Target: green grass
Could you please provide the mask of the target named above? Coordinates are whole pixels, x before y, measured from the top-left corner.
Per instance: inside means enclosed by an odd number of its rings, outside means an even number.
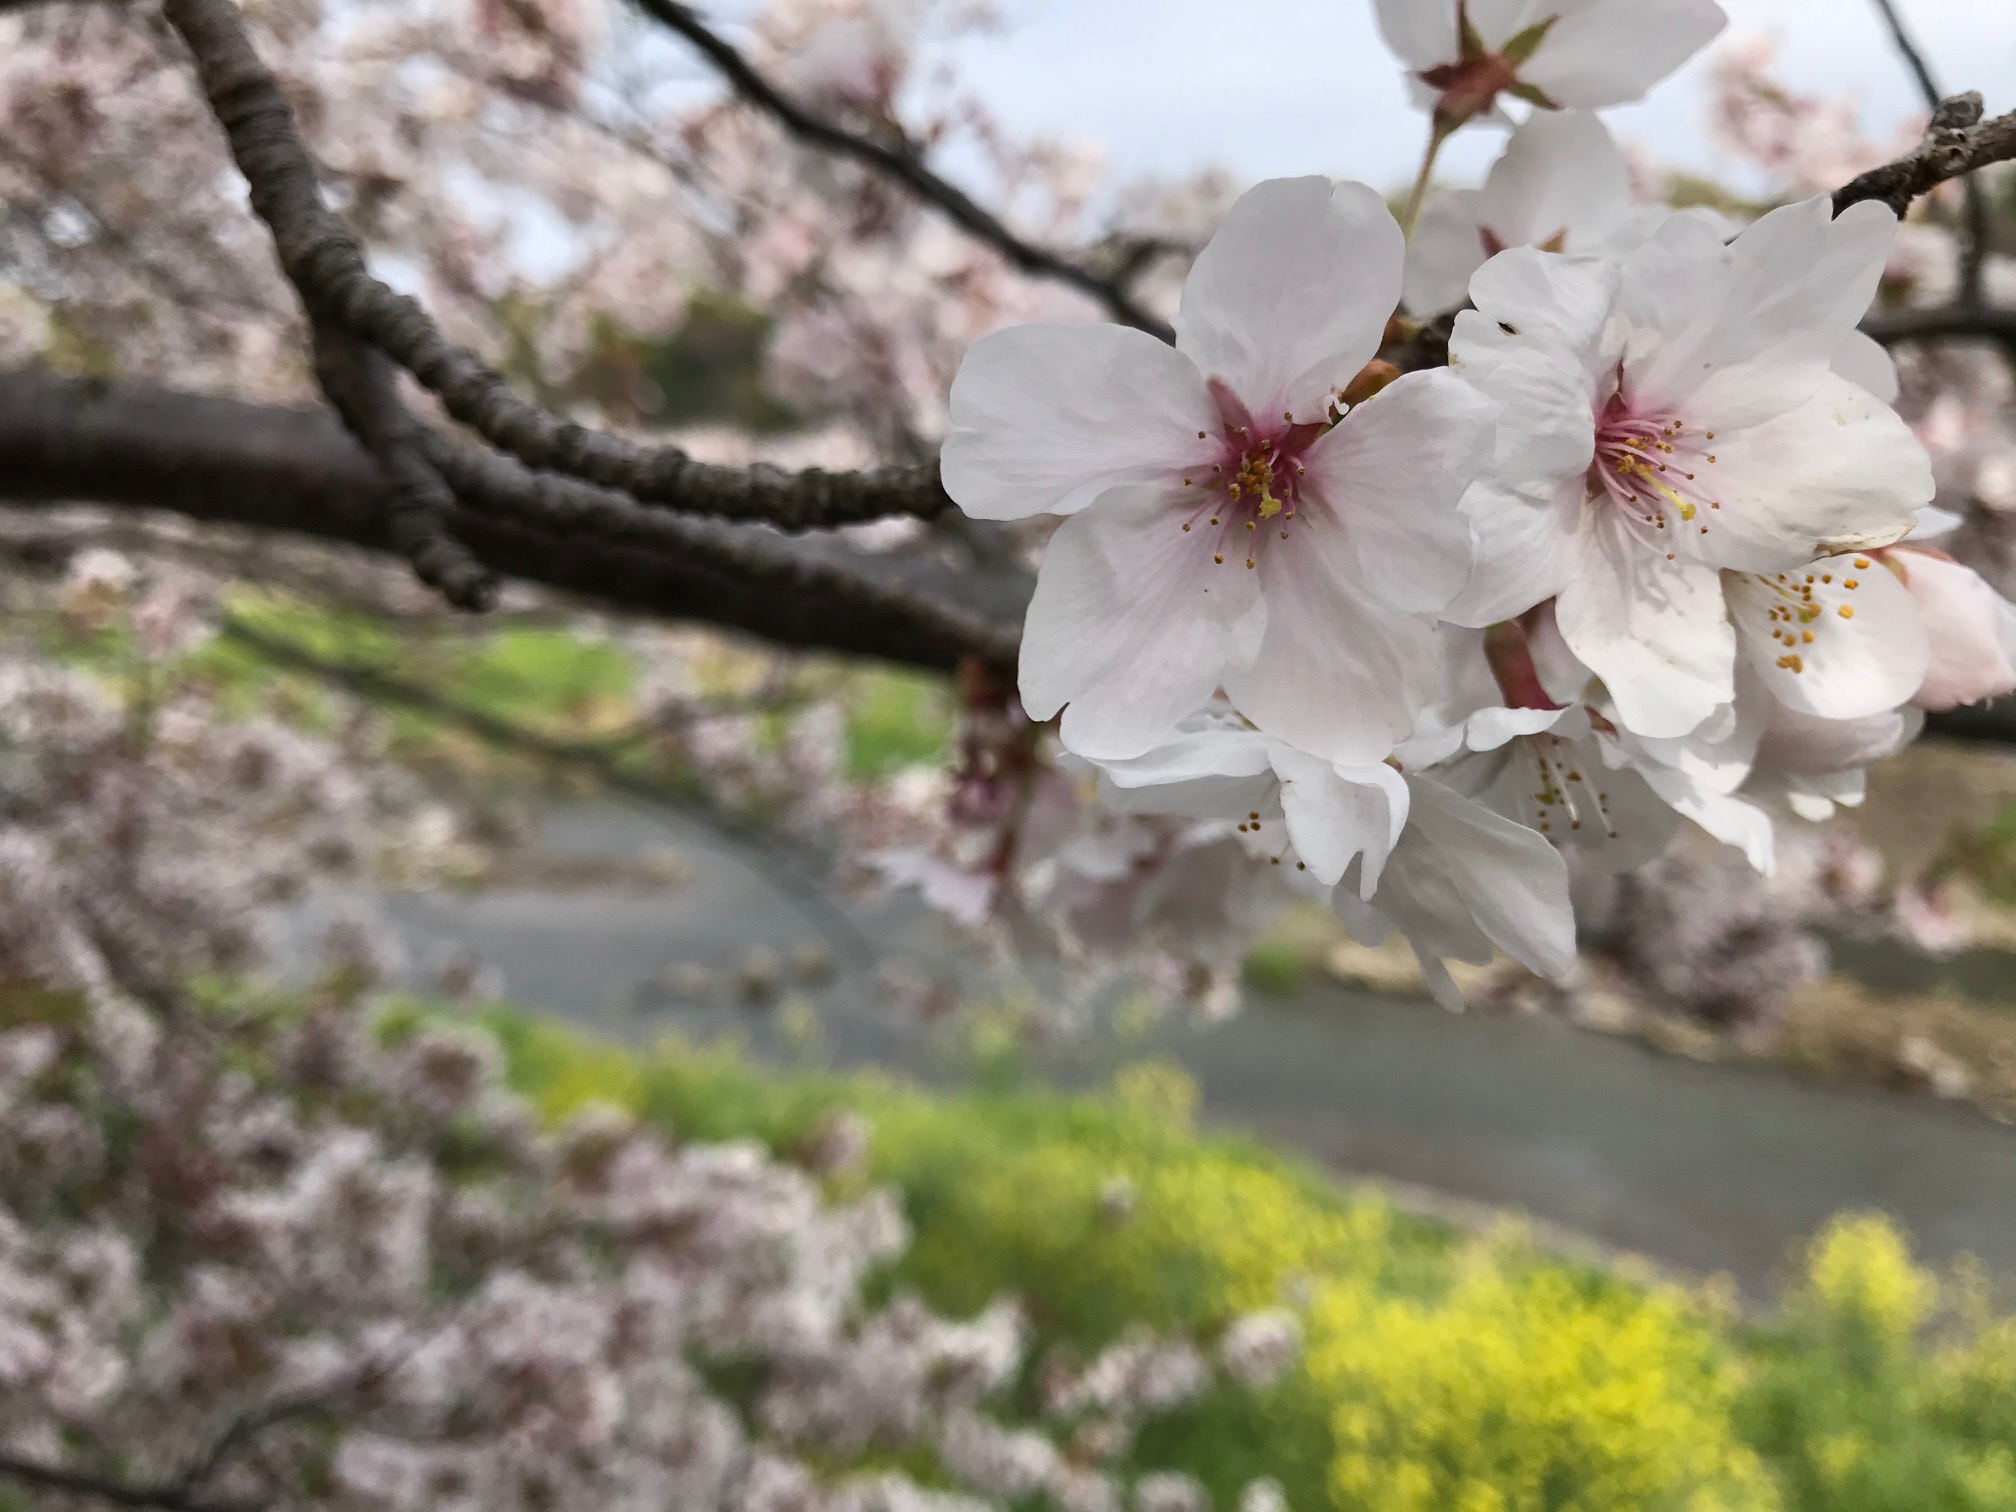
[[[1902,1235],[1880,1218],[1843,1219],[1818,1238],[1779,1317],[1741,1320],[1716,1288],[1698,1294],[1541,1254],[1513,1227],[1479,1239],[1397,1211],[1253,1140],[1192,1130],[1195,1090],[1173,1066],[1131,1066],[1105,1095],[1067,1096],[1015,1085],[941,1096],[880,1075],[774,1074],[729,1051],[670,1044],[643,1056],[588,1041],[550,1023],[499,1010],[487,1020],[504,1041],[513,1079],[556,1117],[592,1100],[613,1100],[682,1138],[753,1138],[787,1155],[838,1109],[861,1111],[874,1129],[869,1179],[899,1191],[916,1239],[884,1287],[913,1287],[941,1310],[966,1315],[1004,1291],[1023,1299],[1043,1350],[1093,1351],[1134,1321],[1208,1342],[1237,1315],[1285,1303],[1301,1315],[1308,1339],[1301,1367],[1261,1394],[1221,1390],[1146,1430],[1132,1454],[1136,1467],[1189,1469],[1226,1505],[1253,1475],[1280,1477],[1292,1507],[1412,1512],[1471,1507],[1526,1512],[1941,1509],[2016,1512],[2016,1319],[1997,1312],[1977,1276],[1934,1277],[1912,1261]]]
[[[376,615],[321,605],[282,591],[239,587],[224,595],[227,615],[259,635],[297,649],[321,662],[389,674],[456,707],[549,738],[572,743],[617,740],[638,728],[640,670],[635,658],[619,644],[562,626],[510,625],[475,630],[467,621],[419,631],[392,626]],[[161,668],[139,657],[129,630],[117,621],[93,626],[46,616],[23,627],[47,653],[95,672],[131,695],[193,681],[214,690],[234,718],[264,713],[324,734],[342,719],[343,697],[314,673],[278,664],[252,645],[222,634]],[[910,764],[943,762],[950,752],[957,702],[943,679],[871,665],[819,660],[798,668],[782,705],[830,695],[842,711],[847,777],[878,778]],[[528,765],[437,713],[380,704],[396,759],[475,774],[525,775]],[[647,741],[624,754],[646,774],[675,779],[684,776],[653,757]],[[717,671],[704,660],[697,669],[703,684]],[[787,715],[778,713],[771,733],[781,739]],[[722,659],[734,681],[733,656]]]

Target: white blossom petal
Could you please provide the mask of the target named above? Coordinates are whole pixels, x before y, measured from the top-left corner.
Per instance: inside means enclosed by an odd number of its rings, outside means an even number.
[[[1381,197],[1364,185],[1313,177],[1267,180],[1244,193],[1191,268],[1175,324],[1179,349],[1207,376],[1224,381],[1256,416],[1293,412],[1302,419],[1319,419],[1328,394],[1345,387],[1378,351],[1387,322],[1400,300],[1405,241]]]
[[[1287,549],[1266,552],[1259,571],[1266,599],[1266,628],[1257,657],[1226,672],[1223,686],[1238,711],[1265,732],[1293,746],[1348,767],[1381,762],[1412,730],[1418,710],[1433,696],[1437,680],[1437,653],[1434,627],[1422,617],[1383,611],[1326,569],[1324,558],[1314,551]],[[1293,540],[1271,543],[1290,549],[1302,543]]]
[[[1634,404],[1685,413],[1693,425],[1725,431],[1771,418],[1805,402],[1818,390],[1838,350],[1872,301],[1895,234],[1896,217],[1881,204],[1859,203],[1835,218],[1825,195],[1771,211],[1724,248],[1711,228],[1696,217],[1674,216],[1625,262],[1621,305],[1635,327],[1660,339],[1644,342],[1626,365],[1626,386]]]
[[[1571,969],[1576,952],[1565,862],[1544,837],[1431,778],[1410,773],[1411,806],[1408,829],[1389,860],[1386,875],[1370,904],[1390,917],[1420,947],[1437,956],[1482,963],[1496,946],[1541,975],[1558,977]]]
[[[1646,768],[1641,773],[1651,787],[1678,813],[1714,837],[1742,851],[1752,868],[1762,875],[1771,875],[1775,868],[1775,830],[1770,816],[1762,807],[1741,797],[1707,790],[1672,769]]]
[[[1536,111],[1510,135],[1506,149],[1488,174],[1479,208],[1480,225],[1504,248],[1531,246],[1558,252],[1584,252],[1605,241],[1629,216],[1633,203],[1628,166],[1602,119],[1585,111]]]
[[[1864,389],[1885,405],[1895,405],[1900,393],[1900,380],[1895,362],[1882,344],[1861,330],[1849,333],[1835,353],[1830,367],[1835,374]]]
[[[940,455],[946,490],[967,514],[986,519],[1014,519],[1042,513],[1073,514],[1109,488],[1126,484],[1179,482],[1186,470],[1211,466],[1217,437],[1222,420],[1196,365],[1146,333],[1112,325],[1082,326],[1023,325],[985,336],[967,352],[950,391],[951,430]]]
[[[1424,319],[1460,307],[1465,301],[1470,280],[1491,254],[1485,239],[1482,191],[1458,188],[1436,194],[1425,203],[1407,249],[1402,299],[1408,310]]]
[[[1046,720],[1065,708],[1060,734],[1068,749],[1093,759],[1140,756],[1175,729],[1179,721],[1209,700],[1228,666],[1252,660],[1266,620],[1252,572],[1213,565],[1210,552],[1179,526],[1188,511],[1183,491],[1138,487],[1112,490],[1094,507],[1067,520],[1048,544],[1025,624],[1020,667],[1021,698],[1031,718]]]
[[[1271,760],[1272,742],[1234,716],[1208,711],[1185,718],[1169,738],[1136,757],[1097,762],[1103,801],[1118,811],[1222,820],[1257,809],[1270,814],[1278,809],[1277,781]]]
[[[1300,538],[1283,543],[1282,551],[1299,548],[1317,552],[1337,569],[1339,591],[1365,593],[1397,611],[1432,612],[1447,606],[1469,579],[1472,563],[1470,530],[1459,506],[1465,491],[1489,460],[1495,441],[1495,410],[1484,396],[1446,371],[1409,374],[1354,409],[1307,451]]]
[[[1495,256],[1473,277],[1470,294],[1477,308],[1458,314],[1450,344],[1450,368],[1489,397],[1502,410],[1493,476],[1507,485],[1551,484],[1564,475],[1580,476],[1590,465],[1595,443],[1593,405],[1599,381],[1609,378],[1618,357],[1610,323],[1621,285],[1621,271],[1601,258],[1561,256],[1521,247]]]
[[[1367,897],[1376,887],[1388,855],[1402,835],[1409,809],[1409,790],[1405,779],[1392,767],[1381,764],[1346,769],[1277,743],[1273,764],[1282,779],[1280,799],[1288,834],[1296,853],[1315,879],[1327,886],[1337,883],[1354,858],[1361,858],[1362,890]]]
[[[1540,88],[1555,105],[1575,109],[1605,108],[1637,100],[1715,38],[1727,24],[1726,14],[1714,0],[1553,0],[1557,17],[1531,59],[1519,70],[1522,80]]]
[[[1580,480],[1560,486],[1552,499],[1541,501],[1491,482],[1475,484],[1463,500],[1463,511],[1470,524],[1474,565],[1463,591],[1440,612],[1442,618],[1458,626],[1483,627],[1514,618],[1564,591],[1579,561],[1579,528],[1584,506]]]
[[[1577,573],[1555,603],[1560,633],[1576,656],[1604,681],[1622,724],[1638,734],[1658,738],[1685,736],[1733,697],[1736,640],[1724,610],[1720,574],[1683,558],[1674,561],[1632,536],[1620,515],[1597,504],[1589,510]]]
[[[1926,676],[1912,699],[1920,709],[1943,710],[2016,691],[2016,609],[1977,573],[1963,565],[1928,553],[1899,549],[1886,557],[1904,576],[1904,582],[1919,611],[1929,641],[1930,655]]]
[[[1917,508],[1931,500],[1935,487],[1928,455],[1899,416],[1866,390],[1829,373],[1810,402],[1765,423],[1716,436],[1712,489],[1722,508],[1688,523],[1708,526],[1705,534],[1691,534],[1686,523],[1679,527],[1685,545],[1700,559],[1743,571],[1773,572],[1798,566],[1825,552],[1879,547],[1902,539],[1915,525]]]
[[[1894,709],[1859,718],[1831,719],[1803,713],[1782,704],[1774,704],[1757,750],[1758,766],[1780,772],[1809,777],[1855,771],[1895,755],[1916,738],[1923,725],[1923,715],[1915,709]]]
[[[1912,594],[1895,575],[1870,556],[1824,557],[1800,571],[1776,575],[1728,574],[1725,581],[1730,615],[1749,664],[1778,701],[1798,712],[1838,721],[1890,711],[1912,699],[1925,677],[1931,654],[1925,629]]]
[[[1376,17],[1382,34],[1389,48],[1413,71],[1423,71],[1456,58],[1459,50],[1456,6],[1452,3],[1426,3],[1422,0],[1375,0]]]

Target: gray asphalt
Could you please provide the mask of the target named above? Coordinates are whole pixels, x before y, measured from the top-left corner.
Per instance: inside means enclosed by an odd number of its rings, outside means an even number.
[[[1726,1272],[1753,1298],[1773,1295],[1798,1245],[1835,1212],[1879,1208],[1903,1221],[1925,1255],[1943,1262],[1965,1251],[2016,1278],[2016,1132],[1967,1107],[1872,1089],[1826,1084],[1766,1066],[1704,1065],[1540,1019],[1462,1016],[1323,982],[1290,1000],[1258,999],[1239,1018],[1208,1028],[1176,1026],[1122,1044],[1098,1035],[1045,1054],[1044,1071],[1069,1084],[1091,1080],[1151,1047],[1177,1056],[1200,1083],[1206,1121],[1257,1132],[1349,1174],[1423,1187],[1465,1203],[1512,1209],[1687,1272]],[[606,1035],[642,1042],[673,1028],[692,1036],[735,1033],[761,1055],[803,1053],[780,1029],[778,1012],[744,1003],[731,978],[753,948],[790,956],[821,938],[818,917],[767,876],[680,819],[611,803],[560,808],[546,818],[541,843],[548,851],[613,858],[667,850],[687,861],[691,879],[671,891],[601,887],[387,895],[383,905],[421,962],[462,942],[502,972],[509,997]],[[950,1075],[945,1045],[856,974],[807,990],[818,1002],[822,1059],[833,1065],[883,1064],[927,1077]],[[915,911],[882,909],[866,929],[943,961],[954,946]],[[666,981],[697,968],[718,978],[716,987]]]

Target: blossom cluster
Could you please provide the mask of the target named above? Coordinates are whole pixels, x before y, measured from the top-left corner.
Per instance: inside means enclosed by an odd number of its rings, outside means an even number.
[[[78,553],[59,592],[55,623],[66,636],[98,647],[96,671],[51,657],[24,626],[0,650],[0,788],[0,979],[80,994],[99,1004],[174,997],[194,977],[247,970],[265,955],[264,921],[271,909],[316,885],[356,880],[372,860],[372,837],[400,804],[396,781],[352,731],[325,738],[267,716],[231,717],[214,687],[166,673],[173,658],[211,634],[212,595],[200,575],[157,563],[145,573],[125,555],[96,547]]]
[[[1263,1387],[1294,1362],[1300,1337],[1292,1317],[1257,1313],[1226,1331],[1222,1367],[1190,1341],[1128,1333],[1085,1364],[1042,1363],[1042,1406],[1017,1421],[1007,1391],[1036,1367],[1022,1313],[1005,1297],[966,1320],[942,1318],[907,1293],[872,1305],[865,1285],[907,1246],[907,1226],[891,1193],[862,1186],[863,1130],[835,1127],[805,1142],[802,1167],[748,1144],[679,1143],[600,1104],[551,1129],[503,1083],[499,1045],[468,1028],[374,1019],[354,996],[330,990],[297,1007],[212,1007],[170,1023],[135,1006],[83,1000],[0,1034],[0,1448],[9,1457],[126,1487],[177,1486],[190,1504],[241,1505],[279,1496],[360,1509],[712,1507],[768,1512],[968,1512],[1036,1497],[1069,1512],[1118,1512],[1136,1429],[1211,1390]],[[1210,1499],[1187,1476],[1143,1474],[1136,1501],[1206,1509]],[[872,1466],[895,1463],[941,1467],[927,1480]]]
[[[1478,961],[1501,949],[1545,977],[1567,973],[1576,948],[1563,846],[1613,872],[1643,867],[1690,821],[1771,871],[1780,818],[1818,819],[1862,798],[1865,769],[1915,738],[1924,714],[2016,689],[2016,608],[1935,543],[1957,521],[1938,509],[1928,450],[1896,410],[1897,372],[1857,326],[1875,299],[1899,230],[1888,208],[1812,197],[1736,226],[1718,214],[1634,205],[1626,163],[1594,109],[1634,97],[1716,33],[1722,14],[1709,0],[1492,6],[1389,2],[1378,15],[1433,113],[1430,147],[1514,97],[1531,106],[1483,187],[1409,204],[1403,227],[1366,185],[1315,178],[1266,181],[1238,199],[1184,282],[1173,347],[1118,326],[1014,326],[976,343],[955,379],[942,465],[948,492],[976,519],[1063,518],[1045,549],[1021,649],[1019,701],[1032,720],[1056,720],[1065,766],[1102,812],[1184,823],[1190,838],[1234,841],[1251,869],[1323,896],[1362,938],[1403,931],[1439,996],[1455,999],[1443,959]],[[1405,373],[1381,357],[1391,338],[1454,310],[1447,368]]]
[[[1006,1296],[961,1320],[878,1283],[908,1245],[908,1227],[892,1193],[864,1184],[871,1132],[854,1114],[831,1114],[782,1162],[754,1144],[685,1143],[599,1104],[554,1127],[507,1086],[500,1045],[475,1029],[378,1013],[375,936],[346,929],[309,987],[276,999],[221,985],[268,963],[260,918],[314,886],[364,879],[389,840],[413,864],[410,791],[365,722],[329,738],[243,714],[199,665],[218,608],[207,576],[93,547],[76,554],[35,628],[68,648],[69,665],[33,648],[24,624],[0,663],[6,809],[0,844],[0,1456],[135,1494],[170,1485],[186,1505],[246,1506],[279,1497],[365,1511],[691,1505],[762,1512],[968,1512],[1036,1498],[1065,1512],[1117,1512],[1128,1502],[1208,1510],[1203,1487],[1134,1453],[1140,1428],[1212,1391],[1264,1389],[1298,1360],[1300,1327],[1286,1312],[1235,1317],[1214,1341],[1127,1331],[1085,1361],[1036,1351],[1022,1311]],[[1039,1407],[1022,1413],[1015,1388],[1039,1376]]]

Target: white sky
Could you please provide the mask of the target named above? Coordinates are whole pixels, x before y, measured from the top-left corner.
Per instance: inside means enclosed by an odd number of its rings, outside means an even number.
[[[1115,175],[1176,174],[1219,163],[1246,179],[1317,171],[1361,179],[1388,190],[1405,184],[1418,158],[1424,123],[1406,107],[1395,63],[1379,41],[1368,0],[1000,0],[1006,27],[957,47],[960,70],[1014,131],[1102,145]],[[1798,91],[1856,97],[1866,126],[1886,136],[1919,99],[1869,0],[1722,0],[1732,19],[1726,38],[1764,35],[1778,41],[1781,78]],[[1982,89],[1991,112],[2016,106],[2016,0],[1898,0],[1944,89]],[[1705,132],[1705,54],[1641,104],[1605,113],[1620,138],[1647,146],[1665,164],[1708,171],[1736,183],[1734,165],[1717,157]],[[1482,170],[1503,138],[1475,130],[1453,144],[1441,177],[1450,182]]]

